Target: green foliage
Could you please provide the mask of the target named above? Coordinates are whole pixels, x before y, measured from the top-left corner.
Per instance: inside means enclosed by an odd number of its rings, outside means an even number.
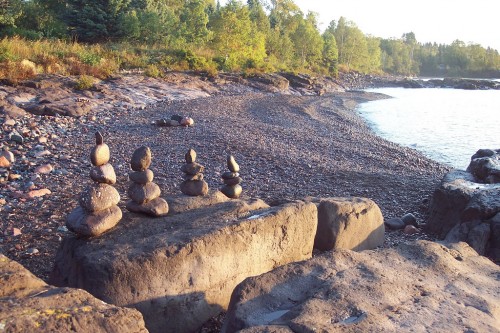
[[[22,4],[23,4],[22,0],[0,0],[0,27],[4,27],[15,26],[16,19],[22,14]]]
[[[75,84],[74,87],[77,90],[88,90],[93,88],[94,86],[94,79],[92,76],[86,75],[80,75]]]
[[[147,67],[145,71],[146,76],[157,78],[163,75],[157,65],[152,64],[148,66]]]
[[[338,50],[334,33],[334,21],[330,25],[331,28],[327,29],[322,35],[323,41],[323,49],[322,53],[323,59],[323,64],[329,74],[336,77],[338,74]]]

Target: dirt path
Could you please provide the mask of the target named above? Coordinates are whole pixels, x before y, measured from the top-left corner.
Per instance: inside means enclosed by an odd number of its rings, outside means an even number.
[[[182,180],[181,168],[185,152],[190,148],[197,150],[199,162],[206,167],[205,178],[213,190],[222,186],[220,175],[225,171],[227,154],[233,154],[240,165],[245,197],[259,197],[273,204],[309,196],[360,196],[372,198],[381,208],[386,218],[396,217],[412,211],[423,224],[428,200],[432,191],[447,169],[414,151],[386,141],[374,135],[353,109],[357,103],[380,98],[380,95],[360,92],[353,93],[345,92],[321,97],[274,94],[248,94],[233,96],[216,96],[185,101],[165,102],[143,109],[111,109],[77,119],[27,115],[13,126],[19,129],[28,128],[41,134],[27,137],[22,145],[5,141],[8,134],[4,131],[4,143],[14,152],[17,160],[12,170],[22,178],[0,184],[1,252],[24,265],[39,277],[46,279],[60,240],[65,234],[65,217],[77,204],[78,193],[91,181],[88,175],[90,169],[89,152],[94,143],[94,131],[101,131],[111,149],[111,161],[117,174],[117,188],[122,196],[121,208],[127,214],[123,204],[127,199],[129,160],[133,151],[141,145],[148,145],[154,154],[151,168],[155,173],[155,182],[162,188],[162,197],[179,192],[178,186]],[[158,127],[151,122],[174,114],[188,115],[195,119],[195,127]],[[387,234],[387,247],[408,238],[399,231]],[[32,189],[50,189],[51,194],[39,197],[26,198]],[[51,164],[55,169],[47,174],[34,173],[36,166]],[[427,238],[424,234],[418,233],[411,238]],[[46,137],[48,142],[40,142],[39,137]]]

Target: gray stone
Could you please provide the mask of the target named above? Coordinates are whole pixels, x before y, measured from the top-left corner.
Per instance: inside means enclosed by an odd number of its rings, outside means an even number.
[[[109,208],[118,204],[120,200],[120,196],[117,190],[113,187],[107,184],[99,183],[87,187],[80,195],[79,202],[80,206],[88,212],[97,212]]]
[[[152,218],[127,214],[114,230],[97,239],[84,241],[74,237],[65,237],[58,251],[50,281],[56,285],[75,286],[86,290],[103,301],[119,306],[124,305],[135,308],[142,312],[149,332],[194,332],[207,320],[227,308],[234,287],[247,277],[258,275],[290,262],[304,260],[311,257],[317,221],[316,205],[301,202],[270,208],[260,200],[249,201],[233,200],[227,202],[166,217]]]
[[[120,332],[127,333],[147,333],[142,315],[136,309],[120,308],[103,302],[82,289],[60,288],[48,285],[16,262],[0,254],[0,274],[2,281],[0,288],[0,331],[5,332],[28,332],[33,333],[56,332],[85,332],[106,333],[111,332],[116,333]]]
[[[230,186],[226,185],[227,186],[222,187],[220,191],[225,194],[228,198],[230,198],[234,199],[239,198],[242,192],[242,187],[239,185]]]
[[[280,326],[282,332],[405,332],[411,330],[421,332],[498,332],[500,299],[498,285],[499,267],[486,258],[480,256],[465,243],[445,245],[426,241],[402,243],[399,247],[356,252],[345,250],[330,251],[305,261],[286,265],[264,274],[246,279],[234,289],[221,333],[275,331],[270,328]]]
[[[103,183],[107,184],[112,185],[116,183],[116,175],[113,166],[108,163],[100,166],[95,166],[91,168],[90,174],[90,178],[94,181],[99,183]]]
[[[168,203],[162,198],[158,198],[160,197],[154,199],[143,204],[138,204],[132,200],[128,201],[126,207],[129,211],[133,212],[146,214],[157,217],[167,215],[169,208]]]
[[[500,213],[500,186],[492,189],[486,189],[474,194],[463,210],[461,217],[461,221],[485,220],[489,219],[493,217],[498,213]]]
[[[135,202],[139,204],[143,204],[147,202],[157,198],[161,195],[161,191],[158,185],[152,182],[150,182],[143,185],[141,184],[132,183],[128,190],[128,194],[130,198]]]
[[[225,172],[222,174],[222,178],[225,179],[231,179],[239,177],[239,173],[235,173],[228,171],[229,172]]]
[[[186,163],[192,163],[196,162],[196,158],[197,156],[196,152],[192,149],[188,149],[190,150],[185,154],[185,159]]]
[[[467,242],[478,254],[483,255],[486,253],[487,246],[491,235],[490,224],[486,223],[481,223],[473,228],[468,234],[467,238]]]
[[[91,151],[90,155],[91,163],[95,166],[100,166],[104,165],[108,163],[110,159],[110,150],[108,145],[104,143],[100,145],[96,145]]]
[[[405,226],[410,225],[417,227],[418,227],[418,224],[415,216],[411,213],[408,213],[401,217],[401,219],[404,223]]]
[[[230,171],[234,173],[238,173],[240,171],[240,167],[239,166],[232,155],[229,155],[227,158],[227,166]]]
[[[321,200],[318,207],[318,227],[315,239],[314,247],[323,251],[340,248],[360,251],[368,249],[373,249],[379,246],[383,245],[385,229],[383,216],[378,206],[371,200],[364,198],[329,198]]]
[[[204,175],[201,173],[197,173],[199,174],[192,175],[186,174],[183,176],[185,181],[194,180],[202,180],[204,179]]]
[[[15,158],[14,154],[10,151],[6,150],[3,150],[1,154],[10,164],[13,164],[15,162]]]
[[[191,175],[195,175],[199,173],[203,173],[204,171],[204,166],[201,165],[195,162],[193,163],[187,163],[183,165],[182,164],[181,171],[184,172],[186,174]]]
[[[385,224],[389,229],[396,230],[404,229],[405,225],[404,221],[400,218],[393,218],[385,220]]]
[[[235,177],[237,178],[224,179],[223,181],[225,185],[232,186],[240,184],[243,181],[241,177]]]
[[[207,194],[208,192],[208,185],[205,181],[201,180],[197,180],[189,181],[191,180],[186,180],[181,183],[180,188],[182,193],[191,196],[203,196]]]
[[[154,173],[149,169],[147,169],[143,171],[136,171],[129,173],[129,179],[133,182],[139,184],[145,184],[153,181],[154,177]]]
[[[122,217],[122,212],[118,206],[113,206],[109,208],[92,213],[85,211],[82,207],[78,206],[67,216],[66,225],[69,230],[81,236],[90,237],[98,236],[116,226]]]
[[[143,171],[149,168],[150,164],[151,166],[152,156],[151,151],[149,147],[143,146],[134,151],[134,152],[131,159],[131,169],[134,171]]]

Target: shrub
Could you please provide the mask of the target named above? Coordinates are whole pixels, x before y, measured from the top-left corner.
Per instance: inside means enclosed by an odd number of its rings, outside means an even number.
[[[36,76],[36,71],[35,66],[32,62],[28,62],[34,65],[31,66],[24,62],[19,63],[10,61],[0,63],[0,78],[4,83],[15,86],[19,84],[19,82],[32,78]]]
[[[161,77],[162,75],[161,71],[160,70],[156,65],[152,64],[150,65],[148,65],[145,71],[145,74],[150,77],[155,78]]]
[[[74,88],[78,90],[88,90],[93,88],[94,86],[94,77],[87,75],[80,75],[75,84]]]

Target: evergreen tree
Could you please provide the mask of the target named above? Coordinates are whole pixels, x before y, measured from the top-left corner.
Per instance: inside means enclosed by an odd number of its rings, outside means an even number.
[[[204,44],[209,40],[210,32],[207,27],[209,21],[209,17],[207,11],[208,6],[206,4],[203,0],[187,0],[185,3],[180,16],[180,34],[186,44],[196,47]]]
[[[338,50],[336,41],[334,33],[335,31],[335,21],[331,21],[329,27],[325,31],[322,36],[324,45],[322,54],[323,58],[323,65],[326,69],[330,75],[337,76],[338,74]]]

